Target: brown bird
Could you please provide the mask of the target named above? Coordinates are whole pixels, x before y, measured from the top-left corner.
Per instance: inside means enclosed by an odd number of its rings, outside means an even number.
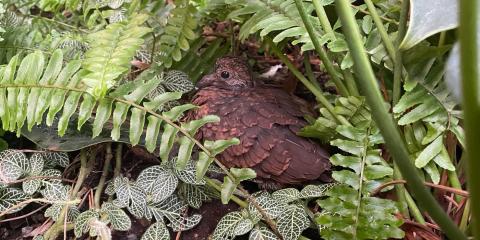
[[[192,102],[200,107],[189,113],[188,119],[198,119],[206,115],[216,115],[220,117],[221,122],[208,124],[201,128],[197,136],[198,140],[212,140],[227,139],[235,137],[240,140],[240,144],[230,147],[217,157],[226,167],[246,167],[254,169],[257,174],[257,180],[263,184],[276,186],[296,184],[306,181],[318,179],[324,172],[330,169],[329,157],[326,151],[319,145],[310,140],[296,135],[299,130],[308,123],[302,117],[309,113],[303,100],[290,94],[279,88],[274,88],[256,84],[245,61],[235,57],[225,57],[217,60],[214,72],[203,77],[197,84],[198,90],[194,96]]]

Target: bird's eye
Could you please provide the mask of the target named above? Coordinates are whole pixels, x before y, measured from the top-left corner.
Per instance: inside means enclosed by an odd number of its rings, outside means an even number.
[[[224,79],[228,79],[230,75],[229,72],[225,71],[222,71],[221,73],[221,77]]]

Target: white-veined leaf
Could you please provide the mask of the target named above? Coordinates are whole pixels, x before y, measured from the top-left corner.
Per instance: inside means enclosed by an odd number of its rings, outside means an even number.
[[[128,231],[131,227],[131,221],[127,214],[120,208],[117,207],[111,203],[106,202],[102,204],[102,206],[101,211],[107,214],[107,220],[109,221],[112,226],[114,230],[123,231]]]

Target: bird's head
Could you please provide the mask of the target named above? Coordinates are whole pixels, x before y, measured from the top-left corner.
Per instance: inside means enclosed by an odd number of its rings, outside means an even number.
[[[215,66],[215,70],[210,74],[204,76],[196,85],[199,89],[210,86],[222,89],[231,90],[237,90],[254,87],[253,81],[247,63],[242,58],[229,56],[227,57],[223,57],[217,60]]]

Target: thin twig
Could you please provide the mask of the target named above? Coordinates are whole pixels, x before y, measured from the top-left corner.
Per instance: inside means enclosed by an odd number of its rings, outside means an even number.
[[[439,189],[456,194],[466,197],[470,196],[469,195],[469,193],[467,191],[461,190],[454,188],[437,184],[426,182],[423,183],[427,186],[432,187]],[[378,187],[372,191],[371,195],[373,196],[378,194],[380,191],[386,187],[397,184],[405,184],[408,182],[407,181],[400,179],[398,180],[394,180],[383,184]]]
[[[53,201],[42,198],[32,198],[34,199],[29,199],[18,203],[12,206],[1,212],[0,213],[0,217],[1,217],[10,213],[11,211],[29,204],[35,202],[39,203],[58,204],[74,204],[79,202],[80,200],[78,199],[70,201]]]
[[[42,206],[35,210],[23,215],[15,217],[2,220],[0,220],[0,224],[1,223],[17,220],[24,218],[25,218],[34,214],[37,212],[42,210],[48,206],[49,205],[42,205]]]
[[[21,179],[5,182],[3,183],[9,184],[13,184],[20,183],[26,181],[38,179],[58,179],[63,181],[66,182],[73,183],[77,182],[73,180],[60,177],[52,176],[31,176],[33,177],[28,177]]]

